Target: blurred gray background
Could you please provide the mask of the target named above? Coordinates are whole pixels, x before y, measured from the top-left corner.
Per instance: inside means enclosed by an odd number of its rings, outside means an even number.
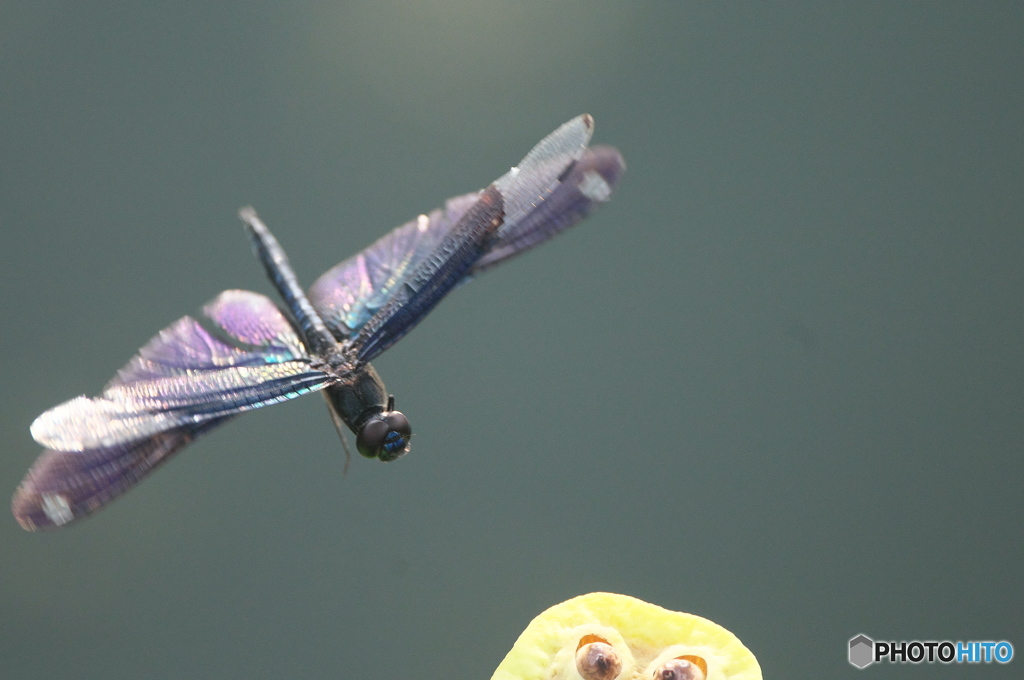
[[[849,667],[848,638],[1010,640],[1024,654],[1022,559],[1024,260],[1024,7],[1019,3],[694,3],[678,1],[364,0],[357,2],[0,3],[0,258],[3,374],[0,491],[11,493],[39,451],[27,428],[38,413],[76,394],[94,394],[150,335],[228,287],[270,292],[234,212],[250,202],[276,231],[304,283],[406,219],[495,179],[554,127],[583,111],[596,116],[596,141],[618,145],[630,167],[612,203],[569,234],[459,290],[376,364],[416,431],[412,455],[391,466],[355,459],[349,473],[322,400],[309,397],[243,417],[197,443],[110,509],[63,532],[29,535],[6,513],[0,523],[0,678],[487,678],[534,614],[577,593],[608,589],[705,616],[731,629],[756,653],[767,677],[1019,677],[1020,657],[1007,667]]]

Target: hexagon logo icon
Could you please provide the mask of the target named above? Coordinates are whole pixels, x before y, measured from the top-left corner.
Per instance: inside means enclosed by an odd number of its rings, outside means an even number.
[[[873,651],[874,641],[863,634],[859,635],[849,640],[849,662],[857,668],[862,669],[873,663]]]

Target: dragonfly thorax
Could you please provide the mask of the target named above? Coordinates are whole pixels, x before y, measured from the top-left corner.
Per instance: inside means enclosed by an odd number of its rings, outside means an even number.
[[[339,344],[329,351],[324,353],[320,358],[325,366],[326,370],[343,379],[354,372],[355,363],[349,355],[351,354],[344,351],[343,347]]]
[[[371,364],[367,364],[342,376],[343,380],[325,390],[330,408],[338,417],[356,436],[356,444],[360,454],[368,458],[376,458],[385,462],[397,459],[408,451],[411,435],[411,427],[406,416],[394,409],[394,397],[388,394],[381,378]]]

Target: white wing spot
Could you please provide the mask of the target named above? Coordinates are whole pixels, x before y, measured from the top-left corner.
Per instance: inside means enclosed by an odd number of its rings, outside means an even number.
[[[611,193],[611,189],[608,183],[598,172],[592,170],[584,173],[583,178],[579,185],[579,189],[582,194],[589,199],[598,202],[605,202],[609,200]]]
[[[515,177],[519,174],[520,170],[517,166],[512,166],[506,176],[510,179]]]
[[[417,229],[420,233],[424,232],[428,229],[430,221],[428,216],[424,214],[420,214],[417,219]]]
[[[60,494],[42,494],[42,508],[47,517],[57,526],[65,524],[73,519],[73,513],[72,513],[66,497]]]

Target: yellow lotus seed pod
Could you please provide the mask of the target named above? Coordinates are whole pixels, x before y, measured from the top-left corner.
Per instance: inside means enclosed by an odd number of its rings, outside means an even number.
[[[762,674],[756,658],[733,634],[715,623],[694,615],[670,611],[628,596],[606,593],[592,593],[571,599],[548,609],[531,622],[492,676],[492,680],[761,680]]]

